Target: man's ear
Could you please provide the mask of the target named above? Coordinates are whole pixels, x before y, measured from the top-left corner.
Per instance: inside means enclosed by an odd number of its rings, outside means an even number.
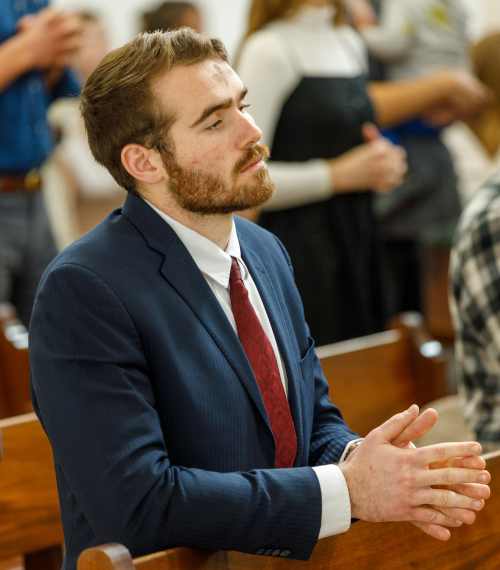
[[[167,176],[159,152],[154,149],[149,149],[142,145],[138,144],[129,144],[122,149],[121,156],[121,160],[124,167],[131,176],[147,185],[152,185],[158,183]]]

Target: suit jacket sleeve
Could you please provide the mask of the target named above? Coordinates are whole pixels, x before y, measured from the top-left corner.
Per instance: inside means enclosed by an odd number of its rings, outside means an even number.
[[[210,472],[171,464],[155,406],[155,399],[148,377],[148,363],[142,341],[130,316],[117,296],[104,281],[84,267],[66,262],[47,272],[40,286],[30,328],[30,354],[32,370],[32,388],[35,408],[52,443],[58,476],[63,478],[99,541],[124,543],[135,556],[181,545],[210,549],[238,550],[252,553],[261,548],[288,549],[294,558],[308,560],[317,540],[321,521],[321,494],[317,478],[311,467],[231,473]],[[315,447],[318,459],[335,454],[327,443],[326,416],[337,418],[328,399],[323,380],[319,381]]]
[[[339,462],[346,446],[349,442],[360,437],[360,436],[348,428],[343,419],[340,410],[331,403],[328,392],[328,385],[321,368],[319,359],[315,357],[314,369],[316,398],[315,403],[314,423],[310,445],[309,464],[310,466],[331,464]]]

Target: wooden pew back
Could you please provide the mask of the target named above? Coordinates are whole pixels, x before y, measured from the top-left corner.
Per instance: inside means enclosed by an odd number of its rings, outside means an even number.
[[[355,431],[363,436],[393,415],[406,409],[412,404],[416,403],[421,406],[448,393],[446,376],[447,360],[441,344],[430,337],[425,328],[422,317],[417,313],[406,313],[390,321],[391,330],[318,348],[317,353],[330,388],[330,397],[333,403],[339,407],[348,425]]]
[[[19,320],[13,306],[9,303],[0,303],[0,418],[6,418],[28,413],[33,411],[31,402],[29,381],[30,371],[28,352],[28,331]]]
[[[500,451],[485,455],[488,469],[492,476],[492,494],[485,507],[478,515],[475,523],[470,527],[466,525],[452,531],[451,540],[443,542],[431,538],[409,523],[367,523],[362,521],[354,524],[347,533],[319,541],[309,562],[221,551],[211,552],[186,548],[173,549],[132,560],[127,549],[121,545],[113,544],[86,550],[80,557],[77,570],[305,570],[344,570],[349,567],[358,570],[398,570],[410,568],[421,570],[459,570],[483,568],[493,569],[500,567],[500,516]]]
[[[25,570],[60,570],[62,565],[62,550],[63,536],[51,446],[35,414],[31,414],[0,420],[0,429],[3,451],[0,463],[0,559],[11,557],[21,554],[25,556]]]

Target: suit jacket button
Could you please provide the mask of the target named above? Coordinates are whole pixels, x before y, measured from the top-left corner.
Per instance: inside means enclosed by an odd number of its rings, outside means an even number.
[[[280,557],[281,557],[285,558],[290,556],[292,554],[291,551],[287,550],[283,550],[280,555]]]
[[[267,556],[271,556],[273,552],[273,549],[269,549],[265,551],[264,555]]]
[[[255,554],[256,555],[263,555],[265,551],[265,549],[260,549],[256,551]]]
[[[281,550],[279,549],[277,549],[272,552],[272,556],[275,557],[280,556],[281,552]]]

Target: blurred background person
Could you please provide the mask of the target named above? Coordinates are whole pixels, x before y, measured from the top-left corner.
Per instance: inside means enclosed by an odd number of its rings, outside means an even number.
[[[470,118],[467,122],[458,121],[445,130],[442,138],[452,154],[459,182],[458,187],[462,203],[465,204],[474,194],[500,167],[500,34],[496,33],[487,36],[474,46],[471,53],[473,68],[479,80],[489,87],[493,95],[490,105],[481,113],[475,117]]]
[[[164,31],[177,29],[181,27],[189,27],[202,34],[203,29],[201,12],[195,4],[188,2],[165,2],[156,8],[143,14],[143,31],[148,32],[153,32],[157,30],[162,30]]]
[[[465,207],[460,219],[454,239],[450,267],[450,300],[456,336],[455,351],[460,400],[455,402],[455,413],[458,418],[461,412],[469,428],[486,451],[498,449],[500,442],[500,284],[500,231],[500,172],[475,192]]]
[[[389,313],[387,303],[387,282],[376,222],[372,213],[374,193],[385,193],[400,184],[405,171],[404,154],[400,148],[381,138],[373,122],[385,127],[392,126],[429,111],[438,109],[445,103],[462,105],[465,111],[483,103],[483,89],[473,77],[464,78],[453,72],[443,72],[417,80],[370,84],[368,93],[366,55],[363,41],[352,28],[343,24],[340,2],[328,0],[279,0],[271,5],[264,0],[253,0],[248,28],[236,70],[249,90],[247,100],[252,106],[249,111],[263,132],[262,142],[271,147],[270,173],[277,186],[276,196],[265,208],[258,222],[281,238],[290,254],[297,284],[304,303],[306,319],[317,344],[326,344],[383,330]]]
[[[51,152],[54,141],[46,116],[49,104],[57,97],[78,95],[81,85],[65,69],[79,44],[80,36],[80,20],[75,14],[64,14],[48,7],[44,0],[20,2],[4,0],[0,5],[0,300],[13,302],[23,324],[29,324],[35,294],[41,274],[57,252],[43,201],[40,168]]]
[[[441,128],[459,118],[473,120],[479,108],[473,109],[473,113],[462,117],[453,106],[446,105],[439,109],[435,109],[432,115],[400,125],[386,134],[394,143],[403,145],[408,154],[409,174],[404,184],[390,195],[377,198],[375,206],[390,259],[392,312],[411,310],[423,311],[423,242],[431,238],[434,244],[444,244],[449,247],[452,233],[461,209],[453,161],[447,148],[441,139]],[[372,55],[385,63],[386,77],[392,80],[401,80],[423,76],[441,69],[463,69],[465,74],[471,67],[467,31],[467,11],[464,1],[458,0],[381,0],[380,21],[376,16],[370,0],[345,0],[345,4],[354,23],[364,39]]]
[[[45,168],[45,175],[51,182],[47,196],[47,204],[58,246],[62,249],[95,226],[114,209],[122,205],[126,195],[106,169],[95,161],[90,151],[77,99],[66,98],[59,100],[51,106],[49,113],[50,124],[59,134],[60,141],[52,158]],[[81,12],[82,30],[80,45],[71,58],[71,68],[84,84],[95,68],[110,49],[104,27],[99,17],[95,14]]]
[[[81,12],[81,40],[78,48],[73,55],[71,61],[71,66],[80,79],[83,86],[91,74],[103,58],[110,50],[107,34],[103,24],[99,16],[95,13],[85,12]]]
[[[270,173],[277,186],[276,196],[260,217],[259,223],[274,233],[282,240],[290,255],[311,333],[317,344],[325,344],[382,330],[388,315],[385,301],[382,268],[375,224],[371,212],[371,191],[386,192],[401,181],[405,168],[403,152],[379,136],[373,124],[374,112],[366,91],[366,62],[362,44],[350,27],[334,27],[335,6],[323,1],[324,7],[308,3],[281,2],[279,13],[273,13],[266,2],[257,0],[252,3],[248,33],[236,70],[249,90],[250,113],[263,133],[262,141],[271,147]]]
[[[349,24],[355,27],[357,27],[352,17],[363,13],[363,17],[371,23],[376,23],[380,14],[381,4],[381,0],[362,0],[358,5],[356,0],[344,0],[343,7],[345,11],[345,16]],[[385,65],[383,61],[375,57],[370,53],[368,54],[369,68],[369,79],[372,81],[381,81],[386,79]],[[353,7],[351,7],[352,4],[357,4]]]
[[[376,6],[372,0],[344,0],[344,4],[354,24],[368,46],[370,53],[387,64],[386,69],[387,79],[401,79],[420,76],[433,72],[438,68],[471,67],[468,49],[467,20],[468,14],[465,2],[461,0],[381,0],[377,3],[380,7],[380,19],[376,14]]]

